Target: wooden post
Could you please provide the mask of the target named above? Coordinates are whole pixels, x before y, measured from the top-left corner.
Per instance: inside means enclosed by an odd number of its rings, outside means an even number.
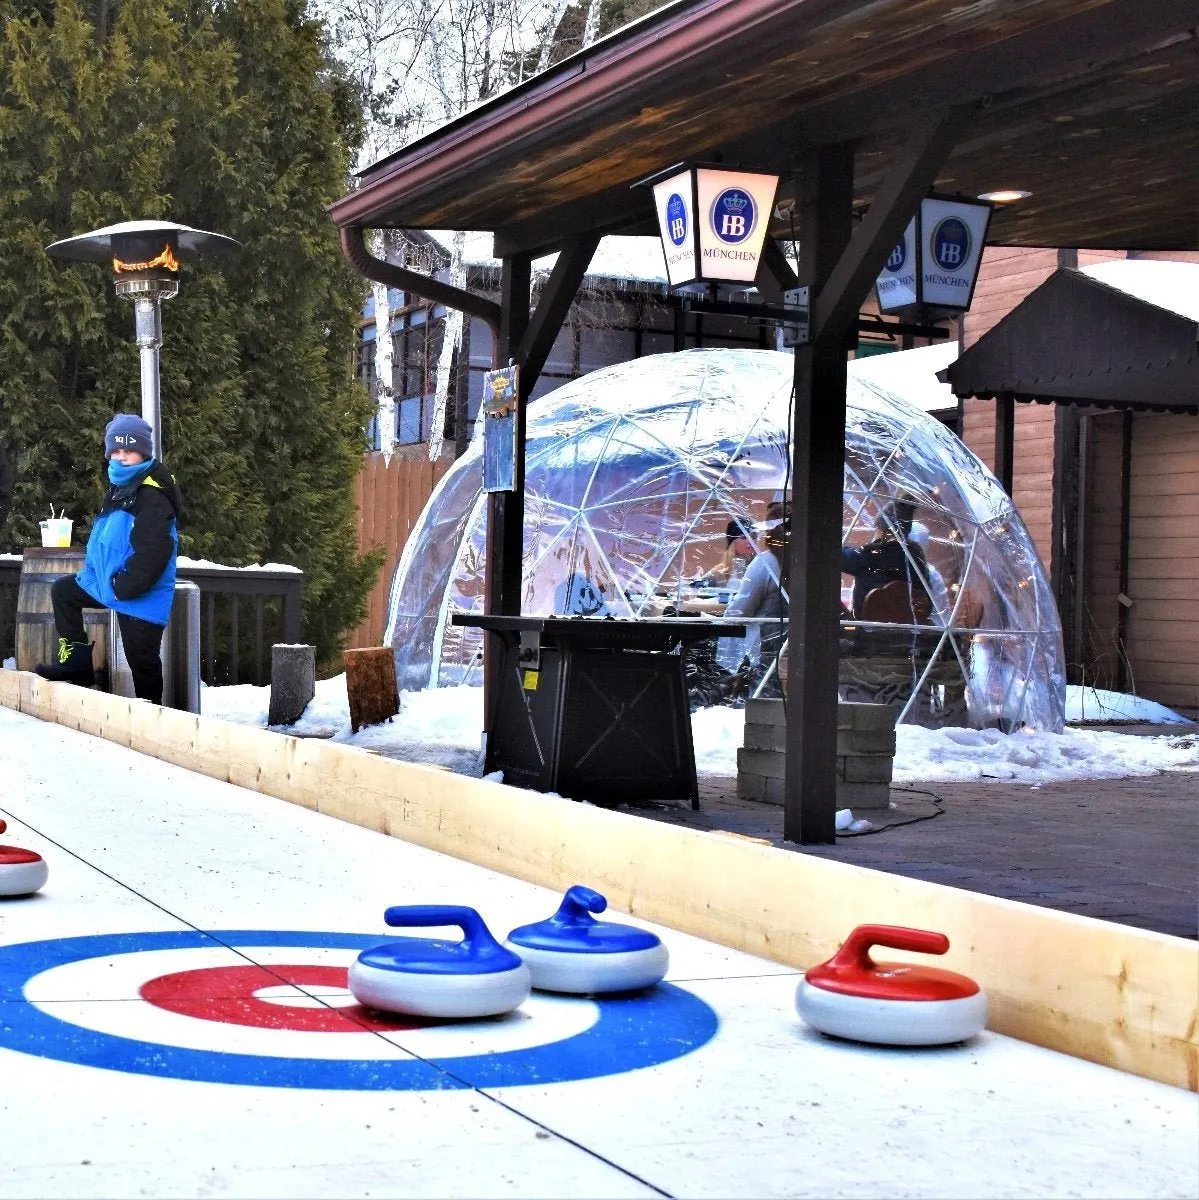
[[[995,397],[995,449],[994,454],[995,474],[1004,491],[1011,498],[1013,489],[1015,401],[1011,395]]]
[[[787,703],[784,839],[807,844],[835,842],[836,720],[840,562],[847,366],[846,345],[856,345],[859,308],[923,194],[927,191],[968,117],[961,109],[925,112],[914,120],[907,139],[856,232],[852,233],[854,151],[848,142],[814,149],[798,167],[800,256],[799,283],[810,288],[810,344],[796,348],[793,437],[792,528],[788,561],[791,663]]]
[[[524,465],[526,409],[530,387],[522,372],[516,417],[515,490],[488,494],[486,561],[486,612],[492,615],[519,615],[523,548],[524,491]],[[523,254],[503,260],[501,285],[502,307],[500,334],[495,361],[500,368],[517,358],[518,347],[528,327],[530,310],[531,258]]]
[[[297,721],[315,695],[315,646],[300,644],[276,644],[272,646],[270,692],[268,725],[289,725]]]
[[[790,649],[786,731],[784,839],[805,844],[833,843],[835,839],[838,634],[847,361],[843,336],[796,347],[793,439],[794,473],[788,580]],[[801,281],[817,297],[851,235],[853,149],[844,144],[820,150],[803,166],[801,175],[811,187],[800,210]]]
[[[343,655],[346,671],[346,681],[352,732],[356,732],[360,727],[380,723],[397,714],[400,708],[396,679],[394,651],[389,647],[349,649]]]

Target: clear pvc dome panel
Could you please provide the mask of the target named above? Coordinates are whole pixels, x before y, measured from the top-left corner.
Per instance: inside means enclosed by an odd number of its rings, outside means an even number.
[[[771,351],[712,349],[650,356],[608,367],[571,382],[534,403],[528,411],[522,613],[634,618],[681,612],[719,613],[736,587],[724,573],[730,566],[730,523],[759,524],[786,485],[793,358]],[[1059,620],[1043,569],[1023,523],[990,471],[948,430],[928,414],[851,375],[848,390],[842,543],[853,548],[888,535],[924,562],[916,586],[928,592],[926,611],[900,622],[842,621],[841,696],[896,703],[904,721],[1062,729],[1065,685]],[[451,613],[483,610],[486,504],[481,489],[481,448],[477,441],[440,481],[406,545],[393,585],[387,639],[395,651],[400,685],[407,689],[481,681],[481,632],[450,625]],[[914,515],[910,538],[894,527],[897,499]],[[843,575],[843,603],[852,603],[853,578]]]

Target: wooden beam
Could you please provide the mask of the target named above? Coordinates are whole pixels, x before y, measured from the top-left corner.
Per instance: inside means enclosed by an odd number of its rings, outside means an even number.
[[[781,305],[784,299],[783,292],[798,286],[798,278],[777,239],[767,236],[764,245],[763,254],[755,285],[768,302]]]
[[[1014,397],[1009,394],[996,396],[995,400],[994,427],[994,472],[1004,491],[1011,498],[1013,489],[1015,402]]]
[[[583,880],[606,895],[614,909],[802,970],[832,955],[855,925],[880,921],[944,931],[952,943],[943,965],[976,978],[989,994],[991,1030],[1172,1085],[1199,1091],[1199,1005],[1196,995],[1199,947],[1191,941],[874,871],[740,839],[702,832],[381,757],[347,746],[314,739],[300,739],[45,680],[29,673],[0,670],[0,704],[126,746],[155,758],[555,890]]]
[[[927,192],[969,118],[967,110],[950,108],[920,115],[914,122],[906,142],[872,202],[871,207],[833,271],[822,284],[812,307],[812,340],[842,343],[855,326],[859,308],[922,199]]]
[[[791,529],[788,558],[789,636],[784,779],[784,839],[805,844],[832,844],[835,839],[836,785],[836,727],[840,572],[847,365],[843,341],[824,341],[796,347],[792,457]],[[803,189],[798,200],[800,249],[799,282],[816,295],[835,270],[851,237],[854,153],[849,144],[818,149],[801,162],[797,176]],[[855,302],[852,328],[856,331],[857,306]]]
[[[492,250],[496,258],[525,252],[536,258],[553,252],[584,230],[600,237],[610,233],[631,236],[658,236],[657,220],[650,197],[645,191],[632,192],[626,183],[580,202],[568,203],[543,212],[535,219],[509,223],[495,229]]]
[[[598,234],[585,234],[571,239],[562,249],[548,281],[539,298],[536,310],[521,340],[516,355],[522,378],[522,391],[532,392],[594,254],[600,239]]]
[[[530,389],[521,373],[516,411],[515,490],[487,494],[484,610],[491,614],[520,615],[523,551],[526,409]],[[527,254],[506,257],[502,260],[501,281],[501,320],[495,340],[494,360],[499,367],[516,360],[521,342],[528,328],[531,280],[531,257]],[[488,736],[494,727],[499,688],[496,676],[502,661],[502,653],[495,636],[487,635],[484,640],[484,737]]]
[[[1053,478],[1051,482],[1051,535],[1050,580],[1062,627],[1063,646],[1066,654],[1067,682],[1078,683],[1082,681],[1079,671],[1081,660],[1079,637],[1081,630],[1077,627],[1075,600],[1083,585],[1079,575],[1080,445],[1081,428],[1079,410],[1075,405],[1055,405],[1053,436]]]

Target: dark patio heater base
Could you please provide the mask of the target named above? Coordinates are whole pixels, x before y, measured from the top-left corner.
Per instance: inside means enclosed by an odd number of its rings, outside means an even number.
[[[698,807],[697,779],[681,650],[687,643],[725,636],[744,636],[744,626],[695,620],[622,620],[458,615],[453,623],[485,629],[495,637],[497,681],[489,723],[486,771],[502,770],[506,783],[605,805],[641,800],[688,799]]]

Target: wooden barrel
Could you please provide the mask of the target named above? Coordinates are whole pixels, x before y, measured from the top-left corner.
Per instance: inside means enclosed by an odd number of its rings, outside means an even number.
[[[55,628],[50,592],[51,586],[59,577],[75,575],[84,565],[85,551],[79,547],[61,548],[32,547],[24,550],[17,600],[16,627],[16,654],[18,670],[31,671],[40,663],[56,663],[58,635]],[[105,608],[83,610],[85,631],[92,646],[93,660],[98,686],[105,689],[107,676],[107,646],[109,613]]]

